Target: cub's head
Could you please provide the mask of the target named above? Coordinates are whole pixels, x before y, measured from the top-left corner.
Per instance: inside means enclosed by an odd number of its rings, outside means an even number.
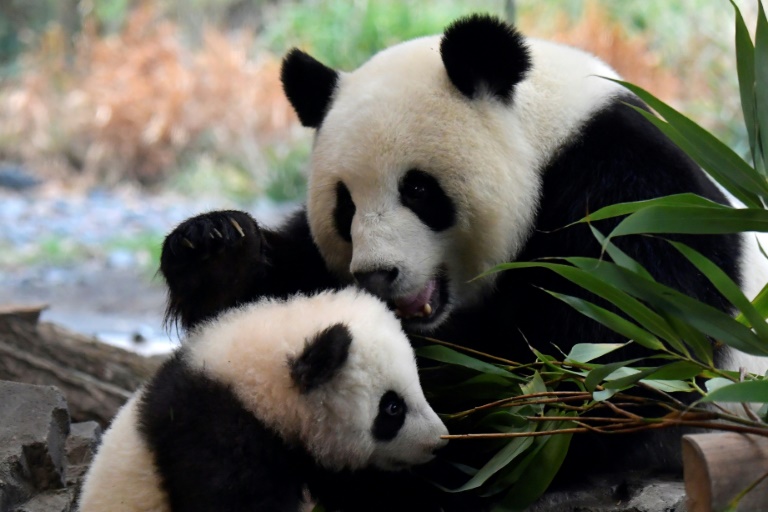
[[[353,281],[384,299],[397,311],[407,329],[430,332],[449,316],[452,310],[473,304],[493,288],[493,277],[471,280],[494,265],[515,259],[531,232],[539,200],[540,170],[595,104],[595,95],[602,97],[604,91],[583,85],[589,76],[611,74],[607,67],[594,65],[596,60],[572,49],[560,51],[555,45],[527,41],[507,24],[489,16],[476,15],[456,21],[440,36],[416,39],[388,48],[351,73],[335,71],[295,48],[285,58],[282,71],[284,89],[304,125],[317,129],[312,159],[307,208],[312,235],[328,266],[343,279]]]
[[[414,352],[399,322],[380,300],[358,289],[351,287],[341,291],[321,293],[310,297],[296,296],[286,301],[266,300],[229,312],[196,332],[186,346],[188,363],[217,381],[229,384],[246,408],[288,442],[301,444],[322,465],[332,469],[374,467],[386,470],[394,470],[428,462],[447,441],[440,438],[449,432],[427,401],[421,387]]]

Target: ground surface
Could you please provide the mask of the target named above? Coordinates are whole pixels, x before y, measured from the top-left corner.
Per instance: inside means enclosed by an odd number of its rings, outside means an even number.
[[[166,291],[162,279],[156,272],[157,251],[164,235],[189,216],[213,209],[239,207],[224,198],[186,197],[169,193],[148,193],[131,186],[95,191],[72,190],[61,184],[50,183],[18,190],[0,187],[0,304],[48,304],[42,319],[55,322],[87,335],[95,335],[106,341],[148,354],[170,350],[177,342],[177,334],[161,325]],[[247,208],[265,225],[273,225],[294,206],[259,202]]]

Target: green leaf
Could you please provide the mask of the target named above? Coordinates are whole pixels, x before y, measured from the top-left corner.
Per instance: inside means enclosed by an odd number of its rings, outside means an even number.
[[[634,234],[654,234],[667,233],[690,234],[719,234],[738,233],[749,231],[768,232],[768,211],[756,208],[744,208],[740,209],[724,207],[652,206],[638,211],[622,220],[616,228],[609,234],[609,238]]]
[[[717,181],[748,206],[758,207],[762,204],[754,198],[754,193],[764,198],[768,196],[768,185],[763,177],[753,169],[740,157],[719,139],[642,88],[626,82],[615,80],[619,83],[636,94],[660,115],[667,122],[665,123],[644,110],[636,109],[661,130],[666,123],[671,129],[662,130],[669,137],[710,174]],[[727,176],[723,175],[721,170],[728,170]]]
[[[670,287],[643,279],[627,270],[605,261],[595,264],[596,260],[589,258],[566,258],[566,261],[586,270],[603,280],[647,303],[668,317],[676,318],[701,332],[714,338],[732,347],[747,353],[764,356],[768,355],[768,346],[751,330],[727,314],[713,307],[685,295]],[[701,359],[707,362],[711,360],[711,346],[692,346]]]
[[[734,381],[721,377],[716,377],[710,379],[705,382],[705,387],[708,392],[712,392],[718,389],[723,387],[728,386],[734,383]]]
[[[417,356],[428,359],[460,366],[476,370],[480,372],[494,374],[516,380],[521,380],[521,378],[504,369],[492,364],[484,362],[462,353],[447,347],[439,345],[430,345],[415,349]]]
[[[759,129],[759,136],[757,140],[760,144],[758,153],[764,157],[768,151],[768,21],[763,7],[762,2],[758,2],[758,14],[755,41],[755,50],[754,54],[755,62],[754,66],[755,74],[755,97],[757,121],[757,125]]]
[[[619,389],[605,389],[605,390],[593,392],[593,399],[599,402],[607,400],[620,391]]]
[[[622,390],[634,385],[641,380],[654,374],[659,369],[655,368],[646,368],[648,369],[638,370],[631,374],[616,379],[606,380],[604,387],[608,389],[615,389]]]
[[[686,361],[678,361],[658,368],[655,372],[649,375],[648,378],[652,380],[686,380],[695,377],[701,373],[702,369],[699,365]]]
[[[590,371],[585,380],[585,385],[588,391],[593,392],[597,386],[618,369],[627,367],[630,365],[643,360],[639,358],[630,360],[611,363],[600,366]]]
[[[728,207],[694,194],[690,193],[683,193],[656,198],[647,200],[621,203],[607,206],[589,214],[573,224],[588,222],[594,222],[611,218],[628,215],[652,206],[677,206],[681,207],[685,206],[696,207],[728,208]]]
[[[504,270],[511,270],[525,268],[545,268],[555,272],[572,282],[589,291],[609,301],[648,331],[663,339],[679,350],[683,349],[677,334],[662,317],[637,300],[614,286],[608,281],[594,277],[589,272],[567,265],[552,263],[526,262],[516,262],[498,265],[488,273]],[[620,327],[625,330],[617,332],[645,347],[654,350],[661,350],[665,347],[658,339],[643,333],[641,329],[615,314],[608,312],[604,318],[620,318],[616,323],[616,328]],[[606,310],[593,305],[597,309],[594,314],[602,316]],[[575,299],[574,304],[579,304],[579,299]],[[598,260],[593,260],[597,266]]]
[[[611,258],[614,263],[636,273],[649,280],[654,280],[650,273],[638,262],[629,256],[620,249],[591,224],[588,224],[593,234],[598,241]]]
[[[645,347],[658,350],[663,349],[663,345],[657,338],[638,326],[616,314],[601,307],[595,305],[585,300],[574,297],[547,291],[551,295],[566,303],[584,315],[602,324]]]
[[[691,392],[695,390],[689,382],[678,380],[664,380],[642,379],[641,382],[661,391],[668,393],[685,392]]]
[[[755,96],[755,49],[748,30],[740,11],[735,2],[731,0],[736,15],[735,34],[736,60],[742,110],[754,164],[755,162],[757,147],[757,130]]]
[[[720,387],[708,393],[700,400],[704,402],[710,402],[714,401],[721,402],[743,402],[747,403],[751,402],[764,403],[768,403],[768,380],[755,380],[735,383],[726,386]]]
[[[701,273],[705,275],[721,294],[743,314],[755,330],[764,340],[768,340],[768,326],[764,317],[757,311],[738,286],[726,273],[710,260],[697,251],[680,242],[669,241],[669,243],[685,256]]]
[[[460,487],[454,489],[442,488],[448,492],[455,493],[477,488],[484,484],[487,480],[509,464],[518,457],[533,444],[534,437],[518,437],[514,438],[501,449],[481,468],[477,472],[472,478]],[[535,424],[522,431],[534,431]]]
[[[497,505],[494,506],[493,511],[523,511],[544,493],[551,483],[565,458],[573,434],[558,434],[550,436],[537,437],[537,451],[524,472],[520,476]],[[556,428],[566,428],[572,425],[568,423],[562,423]]]
[[[627,345],[627,343],[579,343],[574,345],[566,358],[565,362],[587,363],[623,347]]]

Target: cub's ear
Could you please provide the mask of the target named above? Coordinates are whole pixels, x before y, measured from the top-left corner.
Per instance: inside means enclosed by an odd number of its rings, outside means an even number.
[[[472,15],[453,22],[446,30],[441,41],[441,56],[449,78],[455,87],[471,100],[481,93],[489,94],[507,103],[511,102],[515,86],[523,79],[532,66],[528,48],[523,37],[510,25],[492,16],[486,15]]]
[[[322,122],[329,107],[338,81],[339,75],[337,71],[326,66],[307,54],[298,49],[294,48],[283,59],[281,71],[281,79],[284,91],[303,125],[312,128],[318,128]]]
[[[352,342],[352,336],[348,328],[343,324],[339,323],[327,328],[306,341],[302,354],[288,360],[291,377],[301,393],[306,393],[329,381],[345,363],[349,354],[349,349]]]

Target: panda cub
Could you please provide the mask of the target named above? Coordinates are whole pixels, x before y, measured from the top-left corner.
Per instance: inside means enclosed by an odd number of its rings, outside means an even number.
[[[420,383],[413,351],[397,320],[378,299],[362,291],[350,289],[295,297],[287,301],[266,300],[230,311],[198,327],[149,382],[131,398],[114,419],[86,477],[80,501],[80,512],[127,511],[289,511],[301,509],[303,487],[319,485],[325,473],[375,468],[389,472],[428,462],[447,441],[440,439],[448,430],[426,401]]]

